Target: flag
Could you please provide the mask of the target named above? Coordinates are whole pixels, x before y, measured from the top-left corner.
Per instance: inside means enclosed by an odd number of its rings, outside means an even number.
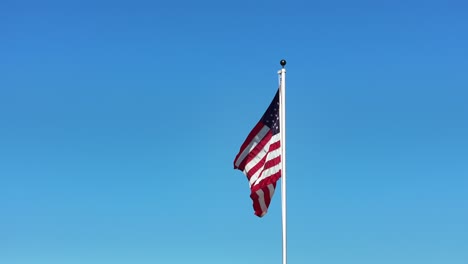
[[[273,100],[260,120],[247,137],[240,149],[234,161],[234,168],[243,171],[249,181],[251,192],[250,196],[253,201],[253,206],[255,213],[258,217],[264,216],[267,212],[271,200],[275,190],[277,180],[281,177],[281,152],[280,133],[279,104],[279,89]]]

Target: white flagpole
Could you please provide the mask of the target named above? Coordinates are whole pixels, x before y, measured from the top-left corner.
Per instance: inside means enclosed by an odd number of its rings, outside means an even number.
[[[286,215],[286,110],[285,106],[286,100],[286,90],[285,79],[286,71],[284,67],[286,63],[285,59],[280,61],[282,68],[278,73],[280,74],[280,117],[281,149],[281,172],[281,184],[282,218],[282,263],[287,264],[287,248]]]

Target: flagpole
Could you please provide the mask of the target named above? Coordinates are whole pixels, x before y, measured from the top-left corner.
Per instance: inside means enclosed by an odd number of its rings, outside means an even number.
[[[280,62],[282,69],[278,72],[281,76],[280,81],[280,120],[281,144],[281,182],[281,190],[282,212],[282,263],[287,264],[287,243],[286,220],[286,110],[285,106],[286,100],[286,94],[285,87],[286,89],[285,81],[286,69],[285,71],[286,60],[282,59]]]

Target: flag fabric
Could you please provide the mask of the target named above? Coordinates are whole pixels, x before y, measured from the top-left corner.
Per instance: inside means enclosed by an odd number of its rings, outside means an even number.
[[[281,147],[280,136],[279,101],[279,89],[273,100],[260,120],[247,137],[240,149],[234,161],[234,168],[243,171],[249,181],[251,192],[250,196],[253,201],[253,207],[256,215],[260,217],[264,216],[267,212],[268,208],[276,187],[276,182],[281,176]]]

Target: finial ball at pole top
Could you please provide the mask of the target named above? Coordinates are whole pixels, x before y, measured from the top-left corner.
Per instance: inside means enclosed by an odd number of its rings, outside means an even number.
[[[280,62],[280,64],[284,69],[284,67],[286,64],[286,60],[282,59]]]

